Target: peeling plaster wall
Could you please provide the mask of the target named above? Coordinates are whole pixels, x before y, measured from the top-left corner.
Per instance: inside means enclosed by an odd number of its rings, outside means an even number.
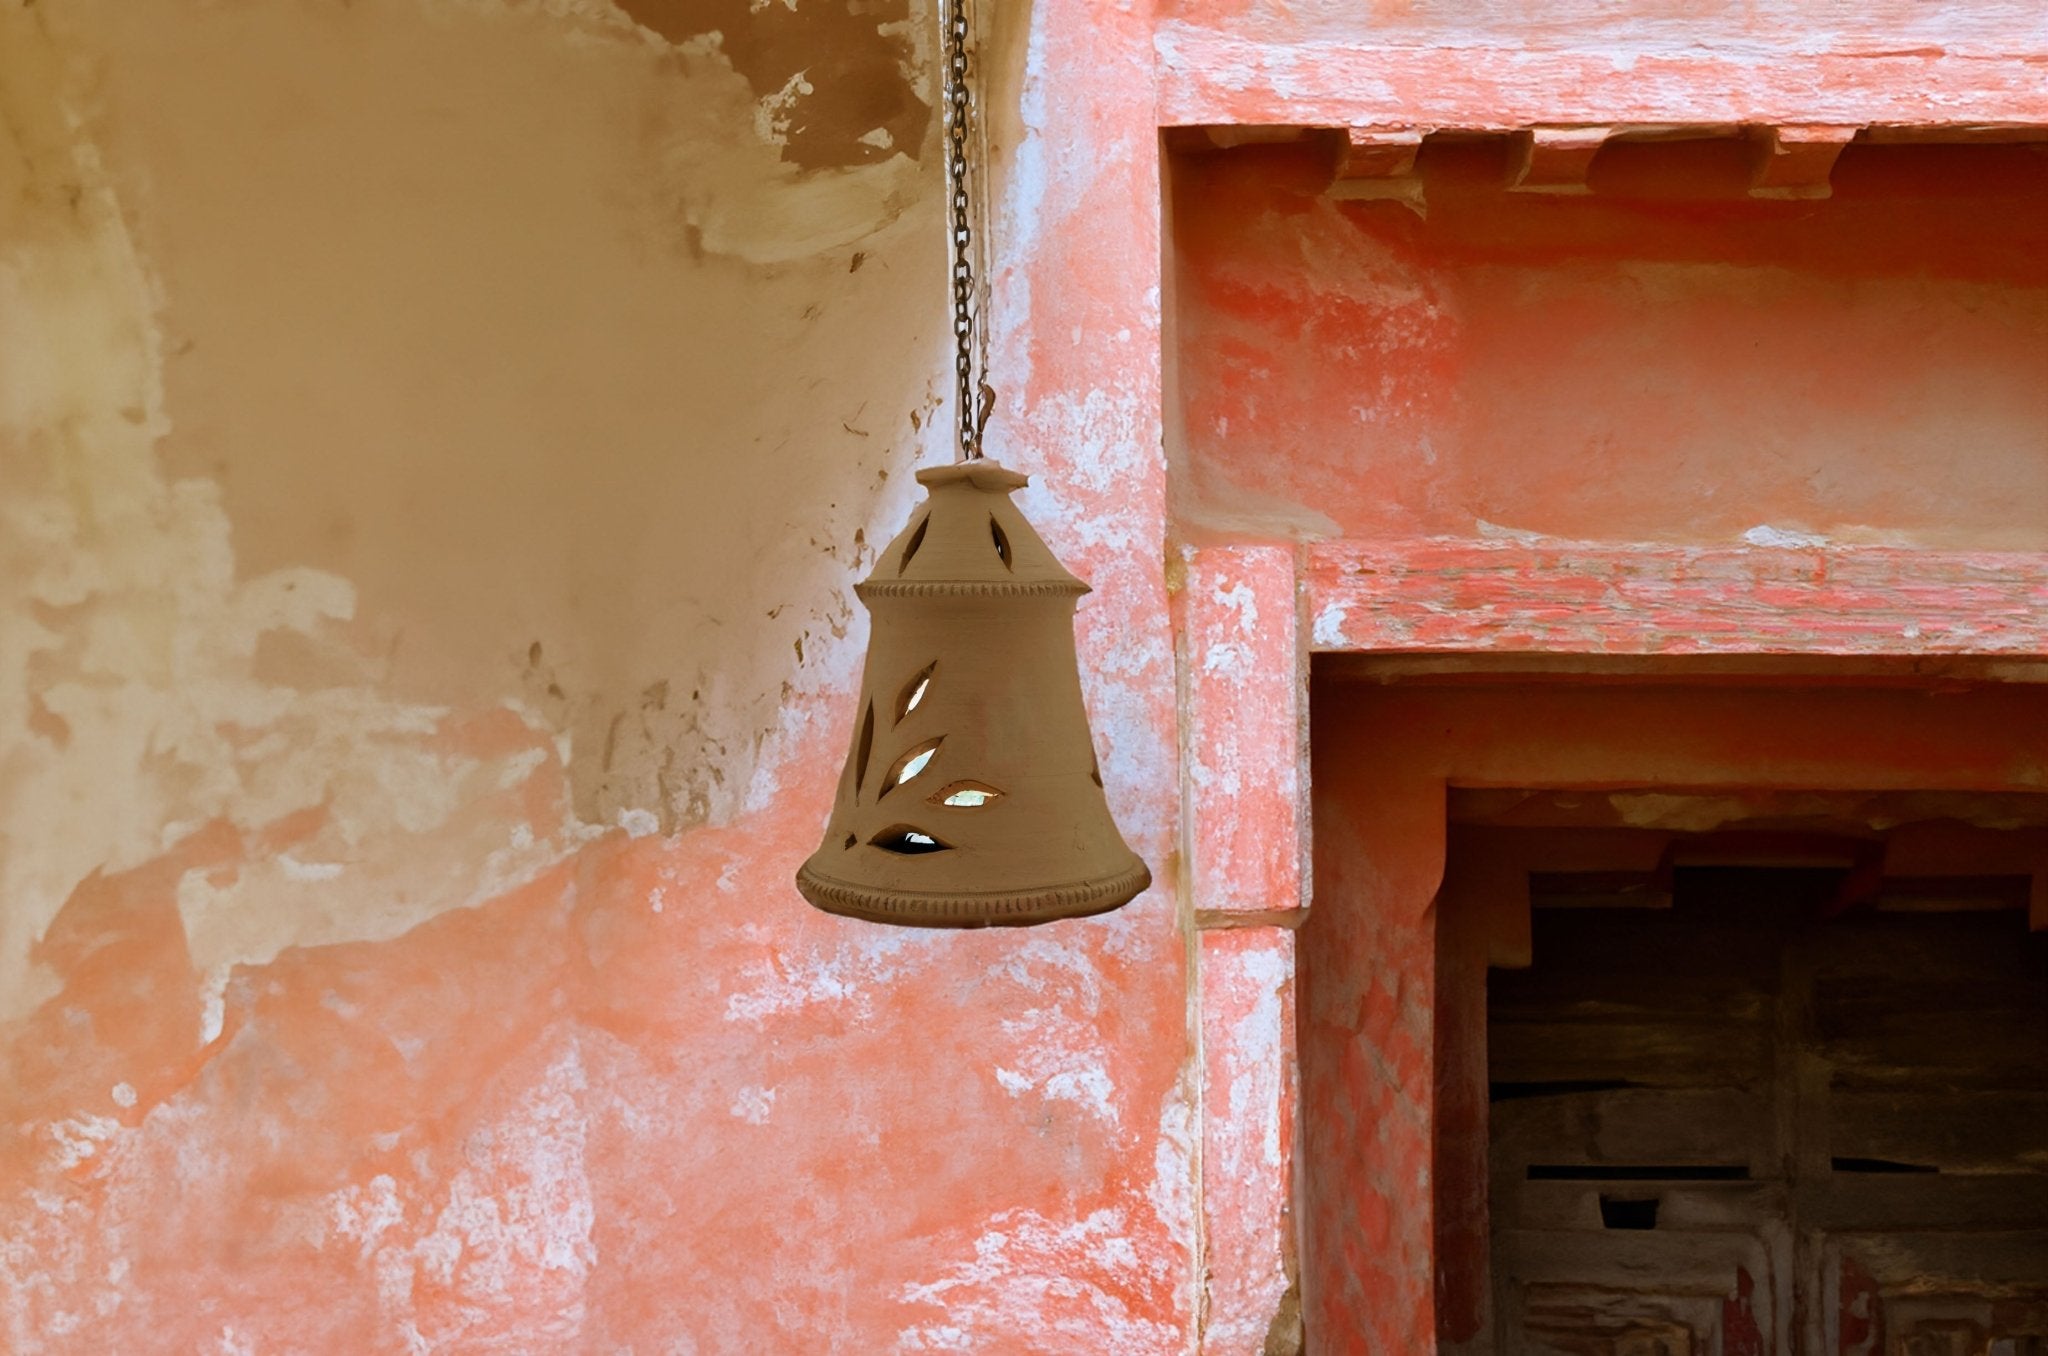
[[[755,786],[761,748],[806,660],[840,664],[852,613],[844,587],[871,515],[894,509],[931,400],[917,352],[936,326],[929,297],[895,276],[932,267],[926,176],[909,155],[842,170],[800,170],[746,86],[709,35],[678,50],[602,7],[556,15],[479,6],[366,6],[346,21],[320,7],[75,3],[12,14],[8,358],[12,727],[2,991],[21,996],[25,946],[85,873],[134,865],[218,816],[250,829],[302,812],[320,820],[292,856],[255,879],[182,891],[196,950],[207,967],[269,957],[288,943],[383,935],[527,877],[577,841],[557,799],[563,774],[583,825],[674,826],[734,816]],[[920,74],[922,41],[898,24],[902,87]],[[488,752],[447,737],[457,723],[494,730]],[[496,803],[524,789],[539,817]]]
[[[1281,171],[1163,202],[1160,123],[1393,126],[1661,119],[1663,109],[1940,122],[2004,98],[2035,122],[2042,19],[2025,3],[1520,6],[1263,0],[990,3],[983,94],[995,164],[994,454],[1036,478],[1023,503],[1061,557],[1097,587],[1079,614],[1083,677],[1112,804],[1159,883],[1123,912],[1022,935],[926,936],[838,922],[802,906],[789,875],[814,842],[848,734],[864,621],[850,588],[911,505],[910,466],[945,457],[946,363],[928,6],[897,0],[0,0],[0,1348],[12,1353],[766,1352],[1283,1353],[1362,1325],[1406,1351],[1429,1340],[1429,1233],[1411,1229],[1431,1107],[1419,953],[1325,907],[1318,927],[1363,927],[1364,1039],[1342,1048],[1399,1083],[1370,1201],[1385,1204],[1345,1253],[1379,1288],[1341,1315],[1294,1243],[1293,934],[1302,863],[1227,846],[1298,842],[1299,804],[1295,760],[1284,734],[1183,750],[1179,693],[1275,698],[1273,686],[1219,684],[1191,622],[1177,663],[1168,605],[1219,622],[1183,547],[1272,535],[1730,537],[1775,548],[1811,535],[2040,547],[2040,220],[1989,205],[1941,270],[1898,269],[1883,242],[1959,236],[1941,207],[1864,202],[1882,229],[1835,261],[1719,256],[1742,231],[1552,202],[1485,239],[1493,189],[1463,207],[1335,206]],[[1679,399],[1630,387],[1617,413],[1757,434],[1799,391],[1742,387],[1766,362],[1683,349],[1730,309],[1876,333],[1802,389],[1894,414],[1875,481],[1841,475],[1868,446],[1833,436],[1817,464],[1741,446],[1755,501],[1675,499],[1651,478],[1725,450],[1703,435],[1677,455],[1574,466],[1580,413],[1614,394],[1599,329],[1650,293],[1682,302],[1628,336]],[[1241,564],[1260,587],[1258,654],[1294,648],[1292,551],[1266,542]],[[1976,444],[1951,458],[1935,435],[1977,356]],[[1553,343],[1562,312],[1592,357],[1559,380],[1517,356]],[[1543,211],[1612,237],[1563,271]],[[1856,237],[1856,207],[1828,204],[1803,227],[1821,255]],[[1421,843],[1442,813],[1361,821]],[[1934,459],[1955,475],[1930,495],[1913,473]],[[1405,456],[1441,434],[1427,475]]]
[[[431,719],[430,708],[516,705],[534,728],[571,736],[570,777],[586,820],[652,813],[668,825],[734,811],[803,641],[845,630],[850,612],[834,581],[857,561],[852,541],[890,471],[916,452],[909,416],[928,403],[922,374],[887,347],[846,340],[892,330],[914,345],[933,318],[890,274],[929,262],[899,218],[923,186],[915,160],[807,176],[781,161],[774,137],[732,137],[760,110],[710,41],[678,53],[623,22],[397,8],[332,31],[285,8],[51,7],[47,37],[15,44],[23,127],[45,126],[40,166],[22,166],[14,275],[23,296],[9,393],[25,493],[68,473],[86,519],[125,474],[119,493],[161,501],[151,533],[124,538],[133,571],[164,591],[196,589],[185,559],[242,580],[239,677],[280,695],[372,684],[394,709],[361,716],[357,734]],[[105,751],[37,696],[42,750],[95,789],[109,784],[140,735]],[[223,808],[166,788],[142,816],[183,824]],[[46,608],[83,608],[96,584],[73,574],[30,589]],[[256,821],[319,800],[316,775],[245,816]],[[767,393],[806,371],[809,401],[777,408]],[[376,813],[434,819],[384,787]],[[36,203],[69,241],[31,242]],[[67,649],[49,636],[28,642],[47,671]],[[82,329],[92,314],[107,334],[45,337],[30,326]],[[178,673],[181,700],[208,700],[201,674]],[[66,291],[58,255],[95,274]],[[90,629],[83,611],[49,622],[53,634]],[[747,493],[778,470],[794,493]],[[93,138],[67,145],[64,118],[83,119]],[[40,104],[24,82],[34,64],[46,68]],[[88,553],[90,522],[72,525],[71,549]],[[203,666],[223,647],[211,638],[190,648]]]
[[[1116,916],[1021,937],[904,934],[813,914],[788,884],[824,817],[866,626],[849,588],[911,505],[910,467],[946,456],[944,299],[927,14],[911,4],[788,6],[470,0],[45,0],[0,5],[0,1350],[12,1352],[1185,1351],[1193,1333],[1193,1129],[1182,940],[1165,885]],[[1004,454],[1042,479],[1028,505],[1053,543],[1104,591],[1082,614],[1103,770],[1135,845],[1162,868],[1171,856],[1173,752],[1153,363],[1084,400],[1107,355],[1073,344],[1064,278],[1122,268],[1138,291],[1098,295],[1143,354],[1157,303],[1151,166],[1106,172],[1079,146],[1025,147],[1046,123],[1145,116],[1144,29],[1057,5],[1006,7],[992,38],[1004,120],[1006,270],[1020,300],[997,336],[1024,376]],[[1126,217],[1107,243],[1073,226]]]
[[[740,804],[802,646],[845,632],[849,613],[838,580],[862,562],[854,542],[921,448],[909,418],[931,406],[923,354],[940,338],[929,285],[938,245],[921,119],[876,110],[915,139],[906,152],[855,164],[810,167],[791,157],[811,103],[795,93],[757,94],[715,27],[661,36],[611,9],[372,4],[350,19],[268,4],[201,11],[177,3],[77,11],[76,27],[100,43],[96,104],[102,151],[164,293],[169,473],[216,480],[245,572],[305,564],[346,577],[358,592],[354,647],[377,657],[390,688],[432,704],[519,702],[545,726],[572,735],[569,773],[581,817],[605,824],[644,810],[665,827],[730,816]],[[900,20],[865,29],[896,61],[887,73],[898,104],[922,111],[925,34]]]

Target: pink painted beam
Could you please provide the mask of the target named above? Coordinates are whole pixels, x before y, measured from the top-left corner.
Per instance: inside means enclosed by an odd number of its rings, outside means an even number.
[[[1226,924],[1232,915],[1270,915],[1300,908],[1304,897],[1305,810],[1305,656],[1298,619],[1296,556],[1292,545],[1231,545],[1188,550],[1181,599],[1184,716],[1188,765],[1188,844],[1194,905],[1204,925]]]
[[[1587,177],[1592,161],[1615,130],[1608,126],[1536,127],[1519,134],[1510,191],[1561,194],[1586,194]]]
[[[1412,174],[1424,134],[1418,129],[1381,130],[1369,129],[1350,129],[1347,133],[1346,152],[1338,174],[1343,178],[1398,178]]]
[[[1199,940],[1204,1118],[1203,1196],[1206,1296],[1201,1356],[1261,1356],[1269,1340],[1298,1326],[1298,1298],[1290,1295],[1296,1271],[1295,1225],[1291,1205],[1298,1077],[1295,1040],[1294,933],[1286,928],[1268,927],[1207,932]]]
[[[1841,153],[1854,139],[1857,129],[1848,127],[1789,126],[1772,128],[1767,153],[1759,165],[1751,193],[1760,197],[1823,198],[1830,195],[1830,174]]]
[[[1941,128],[2048,124],[2048,82],[2040,77],[2040,37],[2024,32],[1982,51],[1782,52],[1765,61],[1695,50],[1532,51],[1520,46],[1376,45],[1366,41],[1273,42],[1170,21],[1157,32],[1159,116],[1162,125],[1279,124],[1366,128],[1461,128],[1511,131],[1539,124],[1815,124]]]
[[[1324,651],[1537,651],[1617,655],[1690,654],[2048,656],[2048,555],[1944,552],[1868,547],[1798,549],[1727,547],[1701,548],[1424,540],[1392,543],[1325,542],[1310,549],[1307,574],[1313,649]]]

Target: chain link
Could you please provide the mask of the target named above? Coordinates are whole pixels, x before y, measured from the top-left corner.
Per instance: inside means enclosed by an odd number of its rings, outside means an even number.
[[[950,192],[952,319],[956,347],[959,459],[978,459],[982,456],[981,435],[993,406],[993,392],[987,383],[976,341],[985,342],[977,294],[972,182],[974,166],[970,151],[974,117],[971,83],[972,0],[940,0],[946,49],[943,76],[943,90],[946,176]]]

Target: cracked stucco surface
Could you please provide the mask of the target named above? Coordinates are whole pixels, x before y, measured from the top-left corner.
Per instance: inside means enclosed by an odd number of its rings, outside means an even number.
[[[1181,946],[1164,890],[1107,919],[1033,939],[904,935],[813,914],[791,889],[842,756],[865,623],[850,589],[911,505],[910,467],[944,456],[942,260],[924,102],[929,38],[901,5],[845,8],[874,29],[837,68],[789,49],[807,30],[763,9],[455,0],[0,0],[0,1347],[29,1356],[138,1350],[358,1353],[985,1349],[1036,1332],[1039,1350],[1178,1351],[1191,1331],[1192,1092],[1184,1077]],[[1156,495],[1138,517],[1114,470],[1153,464],[1138,369],[1109,404],[1070,406],[1027,467],[1073,490],[1032,493],[1040,524],[1105,591],[1083,616],[1083,645],[1120,651],[1091,687],[1104,770],[1148,856],[1164,860],[1171,714],[1156,590]],[[1043,192],[1073,217],[1096,164],[1038,150],[1011,226],[1037,241]],[[1083,234],[1051,222],[1036,295],[1057,297]],[[1004,40],[1038,50],[1051,19],[1016,8]],[[1072,344],[1019,370],[1102,364]]]
[[[679,48],[595,4],[555,15],[489,6],[370,5],[348,25],[296,7],[82,3],[8,12],[8,140],[0,182],[0,437],[6,475],[0,851],[0,989],[15,1012],[39,998],[27,951],[80,879],[138,864],[216,817],[250,828],[309,811],[322,821],[309,839],[227,882],[188,881],[180,894],[202,968],[270,957],[285,945],[382,936],[513,885],[575,844],[587,825],[703,822],[736,812],[806,642],[816,664],[853,620],[841,579],[861,563],[850,541],[914,450],[911,414],[929,406],[922,371],[899,361],[933,319],[890,275],[926,262],[900,219],[926,188],[912,159],[806,173],[751,134],[757,100],[710,40]],[[767,398],[799,376],[806,401]]]

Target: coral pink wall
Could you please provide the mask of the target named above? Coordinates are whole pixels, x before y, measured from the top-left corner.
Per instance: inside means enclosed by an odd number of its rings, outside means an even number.
[[[985,90],[995,162],[995,455],[1037,478],[1023,504],[1093,593],[1080,614],[1084,677],[1112,805],[1159,884],[1121,913],[1023,935],[929,936],[839,922],[806,909],[788,882],[823,820],[866,626],[849,589],[911,506],[910,466],[945,455],[947,360],[930,92],[934,17],[922,7],[424,0],[48,0],[0,8],[0,1347],[12,1352],[1252,1353],[1296,1348],[1304,1299],[1322,1350],[1423,1350],[1430,1342],[1431,977],[1407,914],[1347,906],[1429,860],[1335,856],[1309,913],[1357,954],[1298,1026],[1358,1036],[1306,1100],[1331,1116],[1297,1137],[1294,965],[1306,876],[1305,653],[1413,632],[1320,610],[1300,537],[1505,536],[1754,548],[1755,597],[1785,607],[1772,572],[1851,546],[1944,547],[1969,584],[1856,643],[1900,654],[1956,598],[2003,623],[2006,655],[2042,652],[2001,562],[2042,549],[2040,228],[2026,152],[1993,150],[1961,190],[1845,160],[1837,198],[1792,204],[1508,199],[1436,164],[1429,212],[1322,196],[1332,166],[1265,150],[1163,164],[1161,128],[1256,124],[1369,134],[1615,124],[2042,125],[2044,29],[2031,5],[1608,7],[1230,3],[990,5]],[[1325,1154],[1340,1120],[1358,1172],[1304,1263],[1296,1139]],[[1378,819],[1433,843],[1442,813],[1424,796]],[[1617,648],[1667,645],[1672,616],[1649,608]],[[1562,647],[1605,645],[1596,617]]]
[[[1836,164],[1828,199],[1749,200],[1742,142],[1617,147],[1594,168],[1587,197],[1509,192],[1506,145],[1427,147],[1418,168],[1427,202],[1332,200],[1302,181],[1299,149],[1190,157],[1175,196],[1186,458],[1181,509],[1192,522],[1238,523],[1254,512],[1324,534],[1363,537],[1540,535],[1579,540],[1726,542],[1799,539],[2038,550],[2048,541],[2048,468],[2038,446],[2048,404],[2048,162],[2035,147],[1854,147]]]
[[[0,762],[0,1348],[10,1353],[1187,1351],[1193,1341],[1196,1134],[1184,950],[1173,889],[1174,725],[1158,427],[1156,160],[1103,153],[1151,120],[1145,19],[1056,4],[992,19],[991,108],[1027,110],[1005,210],[1002,455],[1040,478],[1028,505],[1068,563],[1097,586],[1080,624],[1105,779],[1127,835],[1167,883],[1112,918],[1021,935],[944,936],[845,923],[811,911],[789,884],[824,819],[866,626],[849,590],[911,506],[913,465],[946,454],[944,280],[930,117],[932,14],[904,4],[786,24],[784,7],[203,4],[65,2],[0,10],[0,451],[6,456]]]

